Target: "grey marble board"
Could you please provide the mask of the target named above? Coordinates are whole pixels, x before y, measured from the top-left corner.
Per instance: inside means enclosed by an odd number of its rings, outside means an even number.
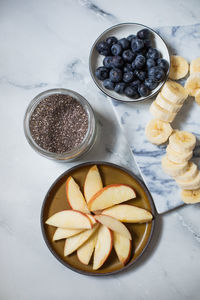
[[[118,119],[123,129],[135,159],[145,183],[153,197],[158,213],[163,213],[183,204],[180,195],[180,190],[175,181],[163,172],[161,166],[161,160],[165,152],[166,145],[159,146],[153,145],[147,141],[144,131],[147,123],[152,117],[149,111],[149,107],[153,99],[150,99],[146,101],[137,103],[120,103],[113,100],[112,103]],[[200,23],[197,24],[186,26],[162,27],[154,29],[163,37],[169,48],[171,54],[177,54],[182,56],[190,62],[193,59],[200,56]],[[200,136],[200,107],[194,102],[194,98],[189,97],[185,102],[181,110],[177,115],[171,126],[175,129],[185,130],[195,134],[197,138],[197,144],[194,153],[193,159],[199,166],[200,148],[199,142]]]

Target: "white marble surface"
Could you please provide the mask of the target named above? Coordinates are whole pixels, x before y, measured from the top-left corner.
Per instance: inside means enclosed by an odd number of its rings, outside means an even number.
[[[88,69],[88,56],[90,47],[96,37],[106,28],[116,23],[129,21],[143,23],[150,26],[185,25],[198,23],[200,5],[198,0],[188,1],[145,1],[141,2],[128,0],[124,1],[95,1],[83,0],[77,1],[1,0],[0,5],[0,78],[1,97],[0,106],[1,143],[0,151],[1,159],[0,234],[1,238],[0,257],[1,274],[0,287],[0,299],[5,300],[15,299],[19,300],[36,299],[44,300],[65,299],[107,299],[156,299],[199,299],[200,240],[199,205],[183,207],[157,218],[157,225],[149,252],[145,254],[135,267],[124,273],[104,278],[94,278],[83,276],[69,270],[59,263],[48,250],[42,238],[40,227],[40,211],[43,199],[50,185],[57,176],[76,163],[60,164],[45,159],[34,152],[26,142],[23,132],[23,116],[28,103],[35,95],[44,90],[55,87],[71,88],[79,92],[88,99],[96,112],[100,126],[99,140],[91,152],[80,161],[95,160],[108,160],[128,167],[138,173],[128,146],[114,115],[111,104],[97,89],[90,77]]]

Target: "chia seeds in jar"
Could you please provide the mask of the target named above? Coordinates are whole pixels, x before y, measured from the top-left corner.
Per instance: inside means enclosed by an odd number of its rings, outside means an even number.
[[[31,146],[38,152],[46,157],[58,160],[73,160],[89,150],[94,142],[96,127],[94,115],[89,103],[80,95],[72,91],[63,89],[54,89],[42,93],[33,99],[26,112],[24,123],[25,134]]]

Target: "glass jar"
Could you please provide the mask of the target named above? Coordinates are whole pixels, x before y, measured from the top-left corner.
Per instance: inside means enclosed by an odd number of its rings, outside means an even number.
[[[26,111],[24,119],[24,130],[27,140],[31,146],[36,152],[45,157],[51,159],[59,161],[71,161],[80,158],[84,154],[85,154],[90,150],[93,145],[95,141],[96,133],[96,122],[94,114],[92,108],[86,99],[82,96],[74,91],[60,88],[55,88],[57,89],[53,89],[45,91],[36,96],[30,103]],[[61,153],[56,153],[48,151],[42,148],[36,143],[31,134],[30,127],[30,119],[32,114],[39,103],[44,99],[49,96],[59,94],[70,96],[79,102],[83,107],[87,114],[88,118],[88,128],[84,138],[80,145],[73,149],[69,151]]]

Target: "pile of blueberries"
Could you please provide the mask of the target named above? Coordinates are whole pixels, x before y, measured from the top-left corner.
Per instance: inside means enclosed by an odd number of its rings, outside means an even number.
[[[169,66],[167,61],[161,57],[160,51],[152,47],[152,39],[151,32],[147,29],[139,30],[136,35],[130,35],[126,38],[117,39],[117,38],[113,36],[109,37],[104,41],[99,42],[96,47],[98,53],[104,56],[103,62],[103,66],[97,68],[95,72],[96,77],[103,82],[104,87],[108,89],[135,99],[148,96],[152,90],[154,90],[165,77]]]

